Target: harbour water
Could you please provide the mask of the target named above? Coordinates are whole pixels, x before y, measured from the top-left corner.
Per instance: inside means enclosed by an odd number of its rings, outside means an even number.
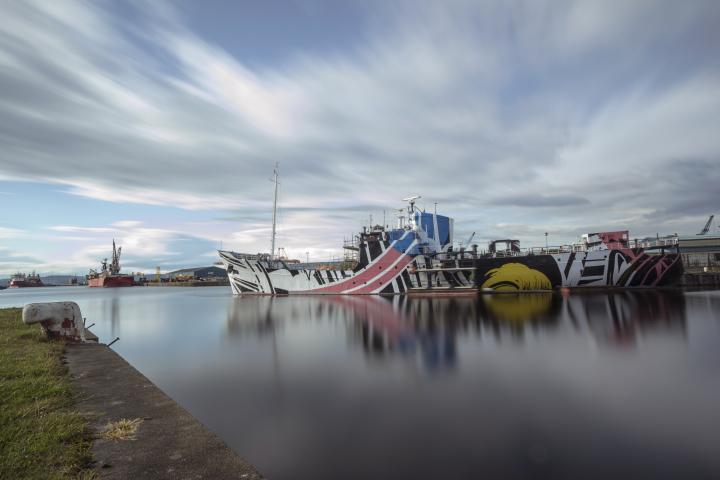
[[[720,478],[720,291],[649,291],[560,295],[556,293],[432,298],[394,297],[231,297],[228,287],[98,289],[59,287],[0,291],[0,306],[18,306],[37,301],[76,300],[102,342],[121,337],[112,347],[270,479],[535,478]]]

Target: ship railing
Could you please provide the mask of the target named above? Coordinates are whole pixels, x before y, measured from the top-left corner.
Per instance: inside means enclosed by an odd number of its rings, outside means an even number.
[[[586,250],[582,244],[567,244],[564,245],[541,247],[522,248],[518,250],[500,250],[493,252],[482,252],[481,256],[504,257],[518,257],[534,255],[549,255],[580,252]]]
[[[493,252],[482,250],[478,250],[475,255],[472,250],[441,252],[430,253],[425,255],[441,260],[460,259],[469,259],[479,257],[493,257],[497,258],[514,257],[520,257],[532,255],[557,255],[562,254],[584,252],[589,251],[583,243],[574,243],[554,246],[522,248],[518,250],[497,250]],[[678,243],[677,237],[673,237],[651,241],[642,242],[637,240],[628,242],[625,248],[646,248],[675,247]]]
[[[542,247],[520,248],[522,249],[514,251],[508,250],[503,250],[494,252],[493,256],[500,257],[513,257],[533,255],[547,255],[579,252],[584,250],[582,245],[571,244],[573,245],[565,245]]]
[[[581,243],[568,244],[555,246],[522,248],[518,250],[499,250],[492,252],[483,250],[478,252],[478,257],[494,257],[498,258],[513,257],[519,257],[533,255],[556,255],[560,254],[584,252],[588,251],[585,245]],[[678,244],[678,237],[672,237],[649,241],[630,240],[624,248],[649,248],[676,247]]]
[[[268,254],[248,254],[232,252],[232,254],[236,259],[245,260],[270,260],[270,255]]]

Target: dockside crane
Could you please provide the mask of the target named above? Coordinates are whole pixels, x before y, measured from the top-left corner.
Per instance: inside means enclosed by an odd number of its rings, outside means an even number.
[[[110,265],[109,270],[112,275],[118,275],[121,269],[119,259],[121,255],[122,247],[116,248],[115,240],[113,238],[113,249],[112,260]]]
[[[472,232],[472,233],[464,244],[464,246],[466,246],[470,245],[475,236],[476,232]]]
[[[712,222],[714,218],[714,215],[710,215],[710,216],[707,222],[701,232],[696,235],[704,235],[708,233],[710,229]]]

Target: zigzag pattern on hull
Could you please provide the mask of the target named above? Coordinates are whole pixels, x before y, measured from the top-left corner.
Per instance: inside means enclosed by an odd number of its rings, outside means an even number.
[[[413,255],[409,253],[417,244],[413,232],[408,231],[400,238],[391,242],[387,237],[365,242],[361,245],[360,262],[354,270],[291,269],[287,264],[282,268],[270,268],[268,262],[261,259],[225,251],[218,252],[226,267],[232,290],[236,294],[278,294],[301,293],[326,294],[346,294],[403,293],[413,286],[405,268],[413,259]]]
[[[682,274],[682,264],[678,254],[649,255],[640,249],[621,248],[627,236],[627,231],[589,234],[588,239],[592,241],[580,249],[565,250],[561,253],[522,254],[516,240],[507,240],[512,246],[504,254],[494,248],[487,254],[478,254],[476,244],[472,251],[453,251],[453,222],[451,218],[415,210],[411,201],[407,225],[400,221],[397,229],[388,230],[380,225],[360,233],[358,246],[358,262],[354,270],[318,269],[271,259],[269,255],[248,255],[225,251],[219,251],[234,294],[274,295],[279,294],[404,294],[411,290],[476,288],[496,290],[548,290],[561,287],[652,287],[670,284]]]
[[[564,287],[654,287],[672,284],[683,272],[680,254],[669,254],[649,255],[642,250],[625,248],[556,254],[556,255],[515,256],[500,258],[483,258],[475,260],[475,283],[478,287],[499,290],[537,290]]]

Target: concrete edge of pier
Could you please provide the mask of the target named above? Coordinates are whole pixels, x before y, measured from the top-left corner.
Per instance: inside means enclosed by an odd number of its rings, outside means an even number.
[[[65,356],[69,373],[79,393],[76,409],[88,420],[93,438],[92,452],[96,470],[101,478],[164,479],[190,478],[195,479],[259,479],[263,478],[255,468],[236,454],[213,433],[104,343],[68,344]],[[101,435],[107,424],[123,419],[141,419],[134,438],[125,440],[110,440]]]

